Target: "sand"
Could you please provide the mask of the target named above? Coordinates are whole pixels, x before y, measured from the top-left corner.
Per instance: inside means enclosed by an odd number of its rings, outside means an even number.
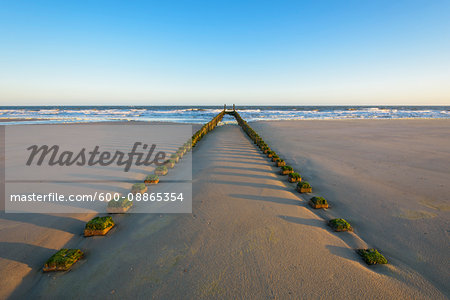
[[[330,217],[343,217],[353,224],[357,233],[369,244],[382,250],[394,265],[411,268],[422,275],[448,296],[450,292],[450,246],[449,233],[450,211],[450,120],[331,120],[327,121],[294,121],[260,122],[252,123],[253,128],[262,134],[266,141],[312,184],[314,192],[325,197],[330,201],[333,208],[328,211]]]
[[[162,299],[197,298],[315,298],[326,297],[395,299],[402,298],[446,299],[444,286],[419,273],[416,268],[396,256],[400,241],[384,242],[392,248],[375,243],[392,261],[392,265],[367,267],[353,249],[372,245],[371,235],[381,235],[379,231],[372,234],[366,220],[381,218],[393,209],[380,199],[379,210],[374,210],[360,223],[350,215],[352,207],[346,207],[328,194],[334,206],[333,213],[346,212],[344,216],[354,225],[356,233],[334,233],[326,225],[326,215],[312,211],[284,177],[276,174],[277,169],[263,156],[236,125],[225,125],[217,128],[200,143],[193,152],[193,214],[128,214],[114,217],[117,224],[106,237],[82,238],[84,223],[91,215],[32,215],[0,214],[0,273],[3,277],[0,289],[0,298],[10,297],[14,299],[26,297],[61,298],[157,298]],[[87,255],[70,272],[43,274],[40,269],[53,250],[63,246],[83,249]],[[277,135],[276,123],[262,124],[266,128],[264,134]],[[320,178],[313,177],[303,168],[315,188]],[[347,197],[354,194],[348,185],[344,188]],[[322,184],[336,187],[324,179]],[[280,143],[280,152],[287,146]],[[293,151],[296,156],[304,151]],[[440,259],[445,259],[445,254],[440,253]],[[301,134],[298,128],[293,134]]]

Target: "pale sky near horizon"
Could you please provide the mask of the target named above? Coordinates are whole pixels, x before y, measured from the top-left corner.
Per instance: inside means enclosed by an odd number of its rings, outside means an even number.
[[[401,0],[394,1],[184,1],[0,1],[0,105],[220,105],[224,103],[248,105],[450,105],[450,1]]]

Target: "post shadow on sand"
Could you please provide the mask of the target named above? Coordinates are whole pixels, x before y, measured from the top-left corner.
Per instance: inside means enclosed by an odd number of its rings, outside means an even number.
[[[267,165],[267,163],[263,161],[260,161],[256,160],[250,161],[247,159],[241,159],[225,158],[218,156],[218,158],[220,161],[221,162],[226,162],[238,164],[248,164],[252,165],[259,166]]]
[[[221,155],[240,156],[247,158],[252,158],[250,157],[259,158],[264,156],[259,156],[259,152],[255,152],[243,151],[239,149],[232,150],[234,149],[227,150],[223,150],[223,148],[212,148],[208,150],[210,150],[210,153],[214,153],[215,155],[219,154]]]
[[[224,150],[221,148],[215,148],[214,152],[217,154],[227,156],[237,156],[241,157],[257,159],[260,159],[264,156],[258,154],[260,154],[261,153],[254,151],[243,151],[239,149],[233,150]]]
[[[269,174],[273,174],[274,172],[271,170],[255,168],[240,167],[228,166],[224,166],[220,165],[222,166],[216,166],[216,168],[228,169],[244,171],[251,171],[263,173]],[[253,176],[253,174],[249,174],[249,177]],[[266,164],[261,164],[264,165],[268,165]]]
[[[78,178],[86,178],[88,179],[82,180],[74,180],[74,182],[127,182],[132,183],[136,182],[136,179],[131,178],[133,177],[129,177],[128,178],[129,173],[138,173],[136,172],[129,172],[125,173],[127,177],[123,176],[113,176],[101,174],[87,174],[89,173],[83,174],[74,174],[76,173],[69,174],[70,176]],[[151,173],[148,171],[144,173],[142,173],[147,175]]]
[[[208,182],[218,184],[232,185],[243,186],[251,187],[259,189],[272,189],[276,190],[291,191],[286,186],[274,185],[260,183],[244,182],[235,181],[217,180],[213,180]]]
[[[353,261],[361,263],[361,261],[359,257],[356,253],[353,246],[352,248],[348,242],[353,239],[350,233],[344,232],[340,232],[334,235],[343,240],[343,242],[350,246],[350,247],[343,247],[331,245],[326,246],[330,253],[337,256]],[[292,223],[304,225],[321,228],[326,230],[330,230],[324,220],[302,218],[289,216],[279,215],[278,217],[282,219]]]
[[[155,169],[155,165],[153,164],[146,168],[151,168],[150,170],[133,168],[133,166],[127,173],[145,174],[143,175],[147,174]],[[103,169],[108,168],[108,170],[120,172],[123,172],[124,168],[123,166],[106,166],[108,167],[93,165],[95,166],[89,166],[89,168],[96,169],[100,169],[105,170]],[[103,175],[99,175],[97,176],[101,176]],[[82,174],[83,176],[85,175],[83,174]],[[110,177],[114,178],[111,176],[110,176]]]
[[[326,229],[326,223],[324,220],[312,219],[313,218],[309,219],[289,216],[282,215],[277,216],[281,219],[292,223],[304,225]]]
[[[238,194],[231,194],[228,196],[235,198],[243,199],[247,200],[260,201],[272,202],[275,203],[289,205],[294,205],[298,206],[300,202],[300,201],[294,199],[277,197],[259,196],[252,195]]]
[[[366,267],[368,267],[362,263],[361,259],[358,255],[355,250],[350,248],[337,246],[331,245],[326,245],[326,247],[329,251],[332,254],[342,258],[347,259],[351,261],[357,262]]]
[[[352,249],[363,248],[367,247],[366,243],[361,239],[353,232],[334,232],[328,225],[326,219],[308,219],[289,216],[278,216],[282,219],[293,223],[322,228],[330,232],[337,237],[343,241],[348,247]],[[346,247],[342,249],[347,249]]]
[[[226,154],[245,155],[253,156],[259,154],[261,154],[261,152],[255,149],[254,150],[248,149],[248,150],[240,148],[221,147],[219,148],[214,148],[217,149],[217,152],[221,152]]]
[[[44,227],[58,230],[74,234],[80,234],[80,228],[84,228],[85,222],[74,218],[68,217],[58,216],[46,214],[34,213],[6,213],[2,212],[0,215],[1,219],[9,220],[23,223],[27,223],[35,225],[40,227]]]
[[[221,152],[230,152],[236,154],[247,154],[249,153],[256,154],[260,153],[250,144],[245,144],[242,143],[238,144],[231,144],[229,145],[221,144],[220,147],[213,147],[216,149]]]
[[[58,184],[63,185],[74,187],[79,187],[91,189],[98,191],[104,191],[120,193],[126,193],[130,190],[121,187],[117,184],[123,183],[121,182],[117,182],[114,184],[109,185],[93,182],[94,183],[76,182],[59,182],[54,184]]]
[[[255,148],[254,148],[249,145],[241,145],[241,147],[236,147],[238,145],[234,145],[235,147],[213,147],[219,152],[221,152],[229,154],[233,154],[252,155],[256,155],[261,153],[260,151]]]
[[[211,174],[218,175],[237,176],[242,177],[253,178],[264,179],[278,181],[280,180],[278,178],[264,175],[249,175],[232,172],[214,172]]]
[[[242,155],[231,155],[224,153],[216,153],[217,160],[218,159],[229,159],[233,160],[238,159],[246,161],[261,162],[261,163],[263,162],[267,164],[267,160],[261,157],[258,157],[254,155],[248,155],[250,156]]]
[[[23,263],[27,265],[34,270],[40,269],[47,259],[57,251],[53,249],[46,248],[29,244],[14,242],[0,242],[0,257],[13,261]]]

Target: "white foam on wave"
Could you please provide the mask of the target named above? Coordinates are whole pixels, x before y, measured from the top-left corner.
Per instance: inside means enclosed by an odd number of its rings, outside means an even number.
[[[59,113],[59,109],[40,109],[40,110],[36,112],[39,114],[57,114]]]
[[[43,122],[50,123],[60,123],[114,121],[120,120],[127,121],[156,121],[188,123],[207,123],[213,116],[222,111],[222,108],[139,108],[94,108],[66,109],[62,107],[53,109],[38,109],[34,108],[26,109],[0,109],[0,115],[4,120],[17,118],[26,119],[39,119],[36,124]],[[443,106],[438,109],[426,108],[418,110],[415,107],[410,109],[397,107],[393,108],[363,107],[355,107],[349,108],[335,107],[337,108],[322,109],[312,108],[308,110],[302,110],[298,108],[275,109],[255,109],[251,108],[238,110],[242,117],[248,121],[269,120],[309,120],[350,119],[400,119],[423,118],[450,118],[450,110],[443,110]],[[10,122],[3,122],[3,124],[13,124]]]

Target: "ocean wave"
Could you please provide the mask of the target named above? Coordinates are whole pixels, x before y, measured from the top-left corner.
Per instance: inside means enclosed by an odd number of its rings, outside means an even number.
[[[0,107],[0,117],[4,120],[12,119],[10,122],[1,122],[8,125],[16,119],[26,119],[27,124],[35,119],[36,124],[43,123],[62,123],[112,121],[156,121],[190,123],[206,123],[215,115],[223,110],[222,107],[99,107],[33,107],[29,108],[23,107]],[[239,110],[242,117],[248,121],[269,120],[279,120],[356,119],[400,119],[423,118],[450,118],[450,110],[448,106],[432,107],[409,107],[405,106],[391,107],[376,107],[372,106],[364,107],[280,107],[275,106],[259,108],[253,107],[245,107]]]
[[[59,109],[40,109],[38,112],[38,114],[57,114],[59,113]]]

